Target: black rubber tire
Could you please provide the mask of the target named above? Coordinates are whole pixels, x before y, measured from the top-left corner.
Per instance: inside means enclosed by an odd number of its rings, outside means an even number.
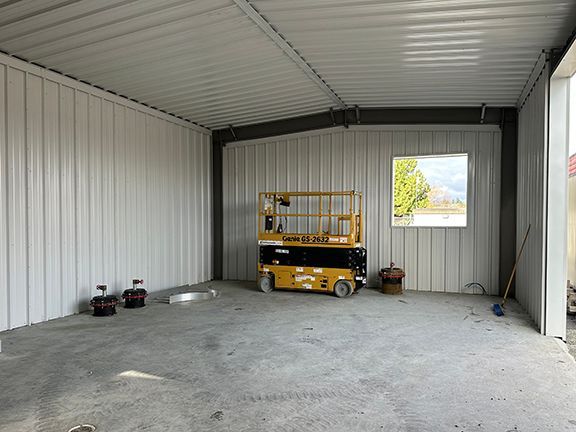
[[[274,281],[272,277],[268,276],[263,276],[259,278],[258,283],[258,287],[261,291],[265,293],[269,293],[274,290]]]
[[[352,295],[353,291],[353,289],[352,285],[349,281],[345,280],[338,280],[334,285],[333,291],[335,296],[339,298],[343,298]]]

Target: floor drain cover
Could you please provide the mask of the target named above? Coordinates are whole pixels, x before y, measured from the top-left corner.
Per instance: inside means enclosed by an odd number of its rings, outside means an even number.
[[[69,432],[91,432],[96,430],[96,427],[92,425],[86,424],[82,425],[79,425],[72,428],[67,431]]]

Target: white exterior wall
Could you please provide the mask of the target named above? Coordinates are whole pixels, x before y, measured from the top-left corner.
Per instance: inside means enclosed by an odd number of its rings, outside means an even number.
[[[119,294],[128,287],[131,277],[142,277],[149,291],[208,280],[212,278],[211,227],[212,220],[211,149],[210,131],[62,76],[0,54],[0,331],[68,315],[87,309],[90,298],[96,294],[95,285],[100,282],[109,283],[109,292]]]
[[[548,110],[549,74],[547,64],[542,71],[531,92],[519,112],[517,208],[517,223],[516,244],[518,253],[527,228],[531,223],[531,231],[525,247],[524,253],[518,265],[516,277],[516,297],[541,329],[544,324],[545,290],[545,237],[546,223],[545,219],[546,207],[546,177],[548,137]]]
[[[442,213],[436,214],[414,213],[413,218],[413,225],[423,227],[459,227],[466,226],[467,222],[467,214]]]
[[[571,176],[568,181],[568,225],[567,248],[567,277],[571,284],[576,284],[576,176]]]
[[[500,178],[501,133],[496,126],[351,126],[349,130],[338,128],[272,138],[227,144],[223,151],[224,227],[224,250],[223,269],[224,279],[254,280],[257,274],[257,194],[261,191],[322,191],[354,189],[363,192],[365,207],[366,246],[368,250],[368,283],[373,286],[378,284],[378,270],[393,261],[407,271],[406,285],[408,289],[447,292],[467,292],[462,285],[475,281],[483,284],[490,293],[498,294]],[[468,207],[469,219],[467,228],[427,228],[391,227],[392,185],[392,160],[394,156],[441,154],[446,153],[469,153]]]

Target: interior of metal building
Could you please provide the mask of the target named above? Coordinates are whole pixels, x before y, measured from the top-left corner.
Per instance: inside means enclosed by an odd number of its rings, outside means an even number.
[[[576,172],[576,91],[571,87],[576,70],[576,0],[13,0],[0,2],[0,431],[77,431],[545,431],[576,430],[574,387],[576,383],[576,246],[573,177]]]

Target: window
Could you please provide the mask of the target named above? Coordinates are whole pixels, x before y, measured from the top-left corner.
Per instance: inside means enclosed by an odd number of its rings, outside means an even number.
[[[439,155],[411,157],[395,157],[393,163],[393,226],[446,227],[465,227],[467,223],[467,198],[468,154]]]

